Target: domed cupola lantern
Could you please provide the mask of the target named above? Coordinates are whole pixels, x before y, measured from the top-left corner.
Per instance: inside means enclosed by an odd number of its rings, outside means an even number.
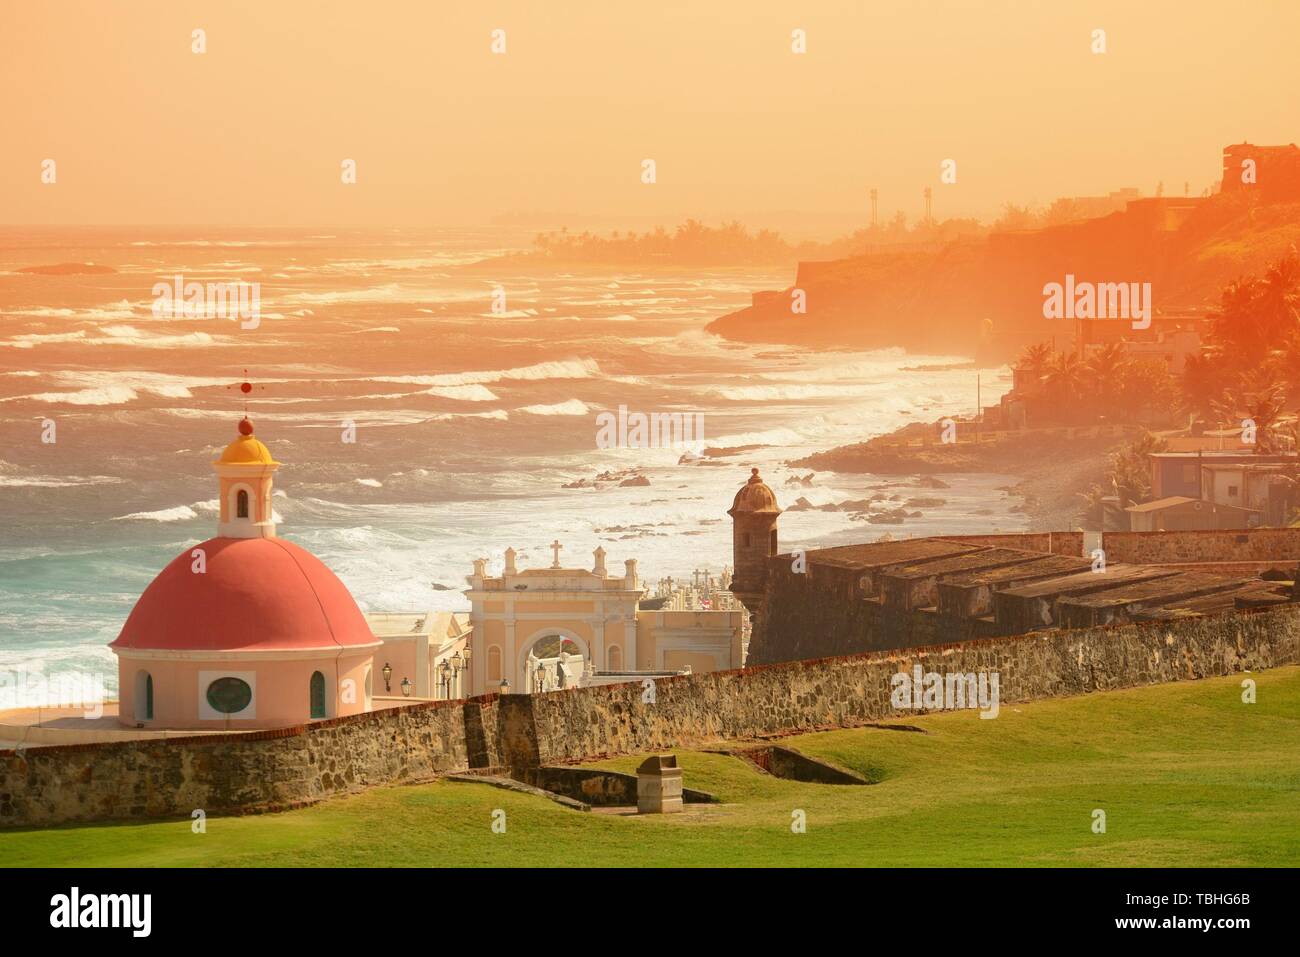
[[[255,437],[253,423],[246,415],[238,424],[238,437],[228,445],[212,466],[218,477],[220,512],[218,536],[234,538],[274,538],[276,534],[272,496],[273,476],[279,466],[266,446]]]
[[[324,563],[302,547],[276,536],[272,507],[272,478],[279,466],[246,417],[239,423],[238,435],[212,464],[220,484],[220,517],[216,536],[186,549],[159,573],[139,598],[110,649],[117,655],[119,670],[119,721],[129,726],[186,729],[242,729],[282,727],[372,710],[372,658],[380,645],[347,588]]]

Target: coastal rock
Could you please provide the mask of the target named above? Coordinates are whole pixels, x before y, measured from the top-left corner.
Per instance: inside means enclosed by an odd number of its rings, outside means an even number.
[[[625,479],[619,483],[619,487],[638,487],[649,486],[651,483],[647,476],[635,476],[630,478]]]
[[[579,479],[569,483],[562,484],[561,488],[569,489],[600,488],[603,483],[617,483],[621,485],[650,485],[649,479],[639,475],[637,468],[631,468],[622,470],[602,472],[591,479]],[[637,481],[626,481],[633,478]]]
[[[751,444],[732,447],[707,447],[703,449],[703,456],[710,458],[715,458],[735,455],[760,449],[766,447],[760,444]]]

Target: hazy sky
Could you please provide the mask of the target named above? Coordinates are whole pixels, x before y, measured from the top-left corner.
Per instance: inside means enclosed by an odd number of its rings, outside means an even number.
[[[860,220],[871,186],[880,189],[882,214],[923,212],[922,188],[935,186],[935,216],[990,215],[1007,199],[1022,202],[1100,193],[1124,186],[1198,194],[1220,176],[1220,148],[1231,142],[1284,143],[1300,140],[1300,75],[1294,48],[1300,27],[1298,0],[1188,1],[766,2],[762,0],[447,2],[250,0],[81,2],[0,0],[0,221],[9,223],[484,224],[505,213],[539,213],[554,219],[674,223],[687,215],[809,229]],[[939,183],[940,162],[957,160],[957,184]],[[341,161],[357,160],[357,185],[341,184]],[[658,183],[641,184],[641,162],[656,160]],[[1106,30],[1107,54],[1089,51],[1094,28]],[[806,30],[807,53],[791,53],[791,31]],[[193,29],[206,30],[207,53],[191,53]],[[44,159],[57,162],[57,183],[40,183]],[[506,54],[489,49],[494,28],[506,30]]]

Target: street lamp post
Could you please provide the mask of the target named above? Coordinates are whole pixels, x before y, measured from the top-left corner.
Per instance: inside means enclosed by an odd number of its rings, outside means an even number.
[[[385,685],[386,694],[391,692],[391,678],[393,671],[391,664],[386,662],[382,669],[382,673]]]
[[[456,698],[462,697],[460,676],[463,668],[463,661],[458,651],[451,657],[454,694]]]

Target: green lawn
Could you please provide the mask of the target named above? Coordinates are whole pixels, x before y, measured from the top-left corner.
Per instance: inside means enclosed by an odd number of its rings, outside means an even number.
[[[571,811],[547,800],[481,785],[448,782],[380,790],[282,814],[208,819],[206,834],[192,834],[188,820],[0,832],[0,866],[482,865],[882,865],[1254,866],[1300,864],[1300,667],[1257,673],[1258,704],[1241,703],[1240,676],[1005,707],[994,721],[966,712],[915,718],[925,734],[868,728],[807,735],[780,742],[855,770],[878,783],[859,787],[800,784],[763,775],[736,758],[678,751],[687,786],[711,791],[725,803],[670,816],[630,817]],[[806,812],[807,833],[792,834],[790,823],[795,809]],[[506,811],[506,833],[491,832],[493,809]],[[1106,811],[1106,834],[1092,832],[1092,810]],[[629,756],[604,764],[630,771],[641,759]]]

